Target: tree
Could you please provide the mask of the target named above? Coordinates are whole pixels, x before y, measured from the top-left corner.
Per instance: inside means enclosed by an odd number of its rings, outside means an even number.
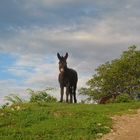
[[[88,88],[82,88],[80,89],[80,93],[84,95],[88,95],[90,98],[91,99],[99,101],[101,98],[106,97],[108,96],[109,98],[114,97],[114,98],[118,95],[123,94],[127,94],[132,98],[136,97],[136,95],[140,93],[140,52],[135,45],[130,47],[129,46],[128,50],[123,52],[120,58],[113,60],[110,62],[105,62],[107,63],[100,65],[95,71],[97,72],[92,77],[87,83]]]

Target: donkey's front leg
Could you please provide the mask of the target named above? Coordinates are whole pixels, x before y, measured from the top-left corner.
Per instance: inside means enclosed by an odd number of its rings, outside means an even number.
[[[60,90],[61,93],[60,102],[63,102],[64,88],[65,87],[61,87],[61,92]]]

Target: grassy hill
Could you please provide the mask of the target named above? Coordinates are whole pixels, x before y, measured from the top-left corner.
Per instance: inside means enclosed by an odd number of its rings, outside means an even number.
[[[115,114],[126,113],[133,112],[132,109],[140,108],[140,102],[130,102],[132,103],[111,104],[105,105],[77,104],[55,103],[32,103],[12,105],[13,106],[0,110],[0,140],[92,140],[103,135],[105,133],[109,132],[111,128],[112,124],[110,117]]]

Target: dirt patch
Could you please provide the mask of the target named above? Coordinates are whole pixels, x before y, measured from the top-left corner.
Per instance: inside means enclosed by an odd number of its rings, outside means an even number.
[[[130,114],[119,116],[114,116],[112,117],[113,121],[114,124],[112,129],[110,133],[105,135],[100,139],[98,140],[140,140],[140,109],[138,109],[136,114]]]

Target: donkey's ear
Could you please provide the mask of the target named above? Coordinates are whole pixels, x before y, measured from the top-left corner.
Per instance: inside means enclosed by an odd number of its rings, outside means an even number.
[[[60,61],[61,57],[59,53],[57,53],[57,56]]]
[[[67,59],[68,58],[68,54],[67,52],[64,58]]]

